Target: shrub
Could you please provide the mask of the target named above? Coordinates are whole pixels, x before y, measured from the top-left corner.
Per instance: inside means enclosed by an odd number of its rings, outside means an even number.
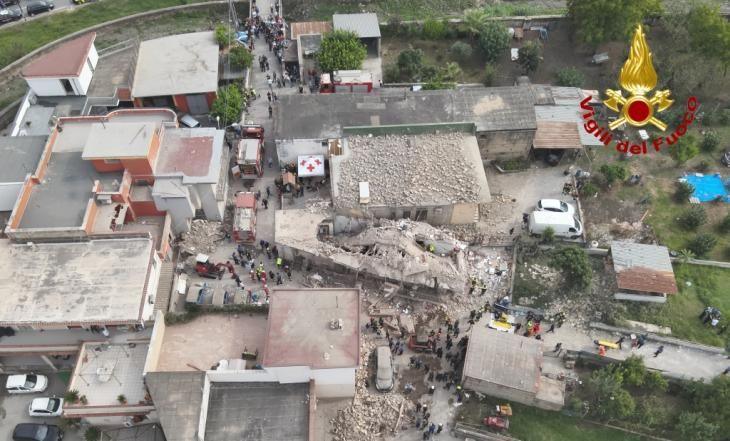
[[[719,137],[716,132],[712,131],[708,131],[703,137],[701,142],[700,147],[703,152],[709,153],[714,152],[718,145],[720,141]]]
[[[553,228],[551,227],[547,227],[544,231],[542,235],[542,241],[545,243],[553,243],[554,241],[555,236],[555,232]]]
[[[713,439],[719,428],[717,425],[707,422],[701,413],[684,411],[679,416],[675,428],[682,436],[682,439],[690,441],[701,441]]]
[[[230,42],[234,41],[234,37],[233,33],[229,30],[228,26],[222,24],[218,24],[215,29],[215,39],[221,49],[228,46]]]
[[[482,81],[484,85],[488,87],[492,85],[496,76],[497,70],[496,64],[487,63],[484,70],[483,75]]]
[[[450,54],[452,58],[458,61],[462,62],[467,60],[473,55],[473,50],[471,46],[467,43],[460,41],[456,41],[450,48]]]
[[[87,428],[85,432],[84,433],[84,439],[87,441],[98,441],[101,434],[99,429],[95,427],[91,426],[92,427]]]
[[[576,247],[566,247],[553,252],[550,263],[551,266],[563,270],[566,276],[565,280],[568,284],[578,288],[586,288],[590,285],[592,278],[592,269],[585,251]]]
[[[694,191],[694,187],[690,184],[686,182],[677,182],[676,185],[674,195],[674,200],[678,203],[686,203],[692,195]]]
[[[696,156],[699,152],[696,139],[693,135],[687,135],[680,139],[672,146],[670,146],[670,155],[678,164],[682,164]]]
[[[615,366],[621,374],[623,379],[623,383],[630,386],[638,387],[643,385],[647,372],[646,368],[641,357],[634,355],[633,354]]]
[[[321,44],[316,56],[317,62],[323,72],[332,72],[336,70],[349,70],[360,69],[364,60],[367,55],[367,49],[361,42],[359,38],[354,32],[339,30],[324,33]]]
[[[730,213],[723,218],[723,219],[718,225],[718,229],[721,233],[725,234],[730,233]]]
[[[690,230],[696,230],[700,226],[707,222],[707,214],[705,210],[702,206],[696,205],[690,208],[683,213],[679,218],[679,222],[685,229]]]
[[[400,70],[396,64],[385,65],[385,67],[383,70],[383,83],[396,83],[400,82]]]
[[[644,387],[647,391],[652,392],[665,392],[668,388],[668,383],[666,379],[658,372],[654,371],[647,371],[644,380]]]
[[[424,64],[424,55],[422,50],[409,48],[400,52],[396,61],[396,64],[398,68],[400,79],[408,81],[420,81]]]
[[[245,101],[240,89],[236,84],[230,84],[219,89],[217,98],[213,103],[211,107],[211,115],[220,117],[221,125],[225,127],[240,120]]]
[[[559,86],[572,87],[581,87],[584,82],[584,77],[583,73],[579,70],[573,67],[569,67],[560,70],[556,74],[557,83]]]
[[[241,45],[237,45],[231,49],[229,53],[230,61],[231,65],[235,67],[240,69],[252,67],[251,66],[254,58],[251,52],[247,49]]]
[[[605,176],[607,184],[610,185],[617,181],[622,181],[626,179],[628,175],[628,173],[625,167],[621,165],[617,164],[605,164],[600,167],[599,171]]]
[[[479,37],[479,46],[484,53],[485,57],[488,62],[492,62],[497,61],[502,54],[508,49],[509,45],[510,37],[505,26],[499,22],[493,21],[489,21],[482,27]]]
[[[595,416],[601,419],[623,419],[631,415],[634,411],[636,406],[634,401],[630,394],[622,388],[623,378],[618,370],[605,368],[593,372],[586,383],[586,388],[592,402],[591,413]]]
[[[579,192],[581,196],[587,197],[591,197],[595,196],[598,192],[599,190],[597,186],[592,182],[594,181],[589,181],[580,188]]]
[[[694,252],[696,256],[701,257],[705,256],[715,247],[717,243],[717,239],[713,234],[706,233],[696,235],[689,243],[687,248]]]
[[[541,58],[540,55],[540,43],[536,41],[528,41],[518,51],[518,64],[522,67],[524,72],[527,74],[535,72],[539,66]]]
[[[666,425],[669,417],[669,414],[665,400],[659,398],[655,396],[647,396],[641,398],[636,407],[636,413],[633,419],[638,422],[638,423],[648,427],[658,427]]]
[[[67,391],[64,395],[64,400],[70,403],[75,403],[79,401],[79,391],[74,389]]]
[[[718,120],[719,124],[724,125],[722,126],[730,125],[730,109],[723,109],[718,111],[719,115],[718,116]]]
[[[435,40],[444,39],[447,33],[447,27],[444,22],[431,19],[427,19],[423,24],[422,31],[422,35],[424,39]]]

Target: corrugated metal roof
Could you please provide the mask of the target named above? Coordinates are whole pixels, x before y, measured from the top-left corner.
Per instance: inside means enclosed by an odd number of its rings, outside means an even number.
[[[577,124],[570,122],[537,121],[537,130],[533,142],[533,147],[537,149],[581,149],[583,146],[578,131]]]
[[[323,34],[332,31],[332,24],[328,21],[315,21],[311,22],[296,22],[290,24],[290,36],[291,40],[296,40],[299,35],[314,34]]]
[[[678,291],[668,250],[665,246],[641,244],[623,241],[613,241],[611,245],[611,251],[614,267],[617,277],[618,288],[638,291],[676,294]]]
[[[333,26],[335,30],[345,30],[354,32],[361,38],[380,38],[381,34],[376,13],[362,13],[358,14],[333,14]]]
[[[576,124],[582,145],[587,146],[603,146],[603,144],[599,139],[585,131],[582,127],[583,123],[578,102],[572,105],[535,105],[535,113],[537,121],[568,122],[572,121]]]

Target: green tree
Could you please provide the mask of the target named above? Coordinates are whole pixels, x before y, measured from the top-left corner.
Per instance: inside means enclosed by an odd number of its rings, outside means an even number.
[[[476,9],[470,9],[465,11],[463,22],[464,25],[471,38],[473,39],[479,35],[485,27],[489,21],[489,16],[485,9],[481,8]]]
[[[628,173],[625,167],[621,165],[617,164],[605,164],[601,166],[599,170],[605,177],[607,184],[610,185],[617,181],[623,181],[628,177]]]
[[[431,19],[427,19],[423,24],[422,31],[422,35],[424,39],[433,40],[437,40],[444,39],[447,33],[447,28],[446,24],[442,21]]]
[[[526,74],[534,73],[539,66],[541,57],[540,54],[540,44],[536,41],[528,41],[518,51],[518,63]]]
[[[700,147],[702,151],[707,153],[711,153],[715,151],[720,142],[719,137],[716,132],[712,131],[707,131],[709,132],[705,133],[700,144]]]
[[[582,87],[584,80],[584,76],[582,72],[576,68],[572,67],[568,67],[560,70],[556,73],[557,84],[560,86],[569,87]]]
[[[422,50],[410,48],[402,51],[399,55],[396,62],[402,79],[406,78],[412,81],[417,81],[420,79],[421,73],[424,63],[424,55]]]
[[[636,406],[636,413],[633,419],[640,424],[651,428],[663,426],[667,424],[669,416],[667,405],[665,400],[654,395],[650,395],[641,397]]]
[[[699,234],[692,239],[687,246],[688,249],[695,253],[696,256],[700,258],[704,257],[715,247],[717,243],[717,239],[714,235],[707,233]]]
[[[456,41],[450,48],[450,54],[452,58],[458,61],[463,62],[468,60],[472,56],[473,50],[471,46],[467,43],[460,41]]]
[[[617,368],[622,375],[623,383],[630,386],[638,387],[643,386],[647,371],[642,358],[635,355],[631,355],[617,365]]]
[[[230,49],[229,53],[230,61],[231,65],[235,67],[240,69],[247,68],[251,67],[253,60],[253,56],[249,50],[241,45],[237,45]]]
[[[223,126],[227,126],[240,121],[243,108],[245,105],[245,100],[239,88],[236,84],[232,84],[223,87],[218,90],[217,98],[213,103],[211,107],[211,115],[220,117],[220,121]]]
[[[564,271],[566,282],[570,285],[578,288],[585,289],[590,285],[592,278],[592,269],[587,255],[584,250],[572,246],[553,251],[551,259],[550,265]]]
[[[698,205],[694,205],[688,209],[683,212],[679,217],[679,223],[686,229],[691,231],[696,230],[700,226],[707,222],[707,215],[706,211],[703,206]]]
[[[644,380],[644,387],[647,391],[652,392],[666,392],[669,386],[667,380],[659,372],[655,371],[647,371]]]
[[[482,83],[487,87],[492,86],[495,79],[497,73],[497,69],[496,65],[487,62],[484,69],[482,79]]]
[[[694,191],[694,187],[690,184],[686,182],[677,182],[675,189],[674,198],[675,202],[682,203],[686,203],[692,195]]]
[[[215,39],[221,49],[222,48],[226,47],[234,40],[234,36],[227,25],[220,24],[216,26],[214,34],[215,35]]]
[[[508,49],[509,45],[510,37],[505,26],[503,24],[493,21],[488,21],[483,27],[479,35],[479,46],[483,52],[487,62],[496,62],[502,54]]]
[[[688,15],[687,24],[687,28],[691,44],[693,48],[707,58],[719,61],[726,70],[730,65],[730,24],[719,12],[719,6],[712,6],[705,4],[700,4],[692,8]]]
[[[368,51],[354,32],[340,30],[336,30],[324,34],[321,43],[320,48],[316,56],[320,69],[324,72],[332,72],[338,70],[355,70],[360,69]]]
[[[632,415],[635,409],[636,405],[630,394],[622,388],[623,380],[621,373],[617,369],[603,368],[592,373],[586,384],[587,391],[592,403],[591,409],[591,413],[598,418],[603,419],[624,419]]]
[[[568,0],[568,17],[572,22],[576,37],[579,41],[595,47],[604,42],[615,40],[622,40],[628,37],[637,24],[642,22],[644,18],[654,15],[658,15],[661,11],[661,0]]]
[[[718,431],[719,427],[716,425],[706,421],[706,420],[702,413],[685,411],[679,415],[675,428],[682,436],[682,440],[695,441],[703,441],[713,439]]]
[[[692,135],[689,134],[679,139],[674,145],[670,147],[670,156],[679,164],[683,164],[697,155],[699,151],[696,138]]]

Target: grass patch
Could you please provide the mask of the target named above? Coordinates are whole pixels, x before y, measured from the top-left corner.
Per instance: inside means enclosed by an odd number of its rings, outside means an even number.
[[[672,328],[672,337],[684,339],[715,346],[726,347],[730,335],[730,329],[721,335],[717,334],[718,329],[703,325],[698,316],[706,306],[713,306],[721,310],[723,317],[721,324],[730,317],[730,296],[727,296],[727,290],[730,285],[730,270],[705,266],[685,264],[675,265],[675,275],[680,290],[679,294],[671,296],[665,305],[640,305],[634,303],[627,305],[626,314],[624,318],[652,323]],[[687,286],[686,282],[690,282],[692,286]]]
[[[524,441],[643,441],[645,437],[629,434],[619,430],[604,427],[586,422],[578,418],[569,416],[556,412],[547,411],[515,403],[511,403],[513,410],[513,415],[510,419],[510,428],[507,434]],[[498,400],[488,397],[480,400],[475,397],[461,406],[458,411],[457,421],[485,429],[482,423],[484,417],[491,414],[494,404],[503,403],[507,400]]]
[[[44,45],[64,36],[91,26],[122,17],[151,10],[180,5],[198,3],[205,0],[114,0],[94,3],[87,6],[53,14],[16,26],[11,27],[0,31],[0,68],[4,67],[28,53]]]

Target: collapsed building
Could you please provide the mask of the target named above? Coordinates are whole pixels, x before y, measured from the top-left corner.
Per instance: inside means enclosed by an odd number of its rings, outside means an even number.
[[[396,221],[381,219],[375,222],[358,220],[336,215],[330,211],[312,212],[305,209],[278,210],[275,215],[275,242],[282,257],[294,262],[295,266],[306,263],[340,272],[362,274],[411,287],[425,287],[452,292],[462,291],[468,280],[468,266],[464,251],[467,244],[458,241],[446,232],[424,223],[405,220]]]

